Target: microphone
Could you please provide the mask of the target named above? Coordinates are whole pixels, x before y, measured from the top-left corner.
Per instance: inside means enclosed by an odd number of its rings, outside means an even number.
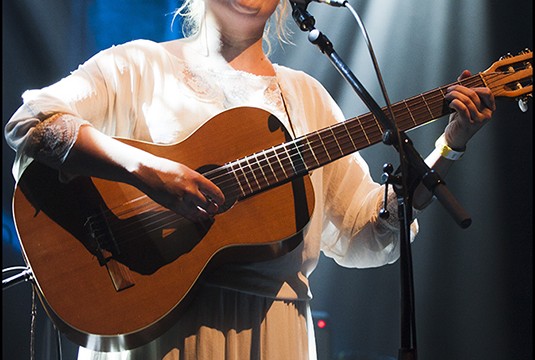
[[[345,5],[348,1],[346,0],[314,0],[315,2],[322,3],[335,7],[344,7]]]
[[[290,2],[301,5],[305,7],[311,2],[313,1],[315,2],[322,3],[335,7],[344,7],[345,5],[348,1],[346,0],[299,0]]]

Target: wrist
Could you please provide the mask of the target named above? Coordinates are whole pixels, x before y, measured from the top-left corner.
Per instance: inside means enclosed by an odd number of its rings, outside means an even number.
[[[447,142],[443,133],[435,142],[435,150],[439,153],[441,157],[454,161],[460,159],[464,154],[466,147],[463,147],[462,149],[450,147]]]

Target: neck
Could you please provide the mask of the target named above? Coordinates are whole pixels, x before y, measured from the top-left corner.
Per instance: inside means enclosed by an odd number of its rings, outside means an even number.
[[[271,63],[265,54],[262,47],[263,24],[245,21],[230,21],[226,22],[220,18],[207,13],[200,32],[198,36],[191,43],[204,55],[219,61],[223,61],[231,66],[235,69],[259,75],[274,75],[274,70]]]

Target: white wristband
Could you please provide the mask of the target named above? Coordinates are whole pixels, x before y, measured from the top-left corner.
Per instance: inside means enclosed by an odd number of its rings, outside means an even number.
[[[437,140],[435,143],[436,151],[437,149],[441,156],[445,158],[453,161],[458,160],[463,156],[464,152],[465,151],[458,151],[454,150],[446,144],[444,133]]]

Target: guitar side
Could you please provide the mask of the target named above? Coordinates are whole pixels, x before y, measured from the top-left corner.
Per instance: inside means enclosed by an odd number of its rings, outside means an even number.
[[[15,190],[13,208],[15,221],[25,260],[32,271],[41,300],[57,327],[75,343],[99,351],[130,349],[144,344],[160,335],[173,324],[189,301],[200,278],[217,264],[238,261],[256,261],[277,257],[293,249],[301,239],[301,232],[311,216],[314,204],[312,187],[308,175],[230,204],[226,211],[217,215],[213,222],[194,224],[158,206],[136,189],[128,185],[99,179],[79,178],[65,185],[56,180],[58,173],[34,161],[24,173]],[[122,141],[157,155],[181,162],[194,169],[219,165],[289,140],[278,120],[262,109],[236,108],[214,117],[181,143],[163,146],[129,140]],[[156,217],[159,226],[154,226]]]

